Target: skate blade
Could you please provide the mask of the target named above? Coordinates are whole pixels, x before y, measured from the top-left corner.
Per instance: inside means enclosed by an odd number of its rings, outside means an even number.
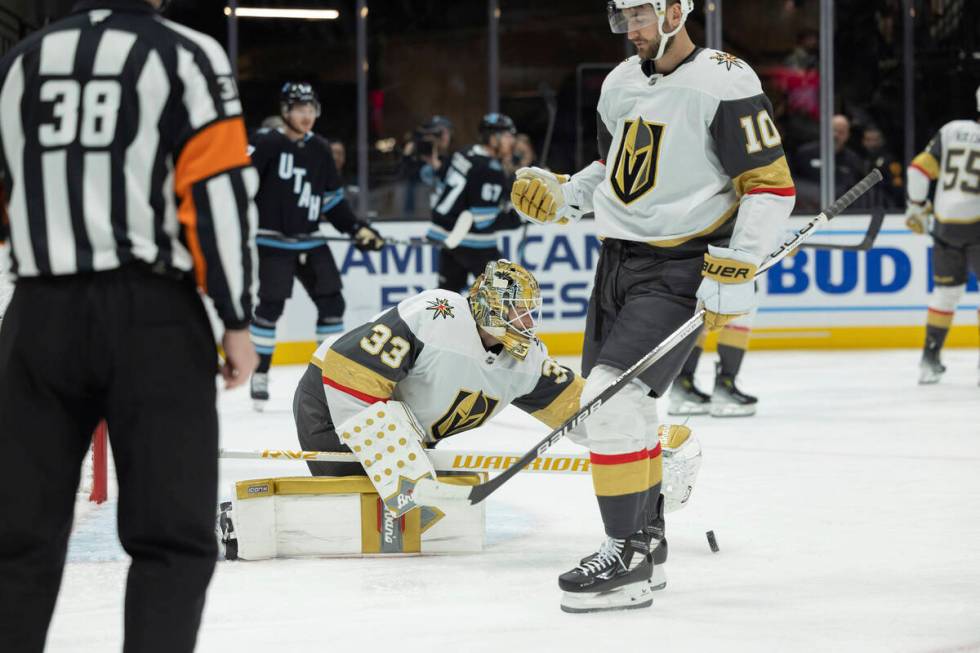
[[[919,385],[928,385],[937,384],[940,380],[942,376],[942,373],[937,373],[932,371],[922,370],[919,377],[918,382]]]
[[[665,589],[667,584],[667,579],[664,571],[661,565],[655,565],[654,568],[652,577],[649,582],[650,589],[653,591],[660,591]]]
[[[561,610],[567,613],[579,614],[620,610],[642,609],[652,606],[653,601],[650,581],[641,581],[605,592],[593,593],[578,593],[564,592],[561,603]]]
[[[667,411],[669,415],[701,415],[708,414],[710,409],[707,404],[688,401],[677,402],[670,404]]]
[[[756,409],[755,405],[726,404],[722,405],[713,405],[710,410],[711,417],[740,417],[751,416],[756,413]]]
[[[269,402],[266,400],[253,400],[253,410],[260,413],[264,412],[266,405]]]

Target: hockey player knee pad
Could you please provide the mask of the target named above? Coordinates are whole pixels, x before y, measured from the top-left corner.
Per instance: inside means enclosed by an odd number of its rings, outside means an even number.
[[[599,453],[619,453],[639,450],[646,447],[646,426],[640,405],[647,397],[650,388],[636,379],[624,387],[601,406],[598,411],[583,424],[587,443],[590,449]],[[581,405],[585,405],[597,396],[616,379],[622,374],[622,370],[601,364],[593,368],[588,377],[582,394]]]
[[[318,324],[338,323],[342,319],[345,309],[345,301],[341,293],[318,296],[313,299],[318,313]]]
[[[274,328],[276,323],[283,313],[285,305],[285,300],[270,300],[260,299],[259,303],[254,312],[255,321],[259,324],[266,327]]]
[[[965,291],[965,285],[958,285],[956,286],[936,286],[932,294],[929,304],[930,309],[947,313],[951,313],[955,311],[956,307]]]

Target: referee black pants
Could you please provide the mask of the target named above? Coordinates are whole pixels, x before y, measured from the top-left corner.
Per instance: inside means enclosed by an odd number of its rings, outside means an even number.
[[[199,296],[190,285],[130,266],[115,271],[53,279],[29,279],[19,282],[0,329],[0,458],[4,470],[0,483],[0,652],[13,653],[41,651],[60,585],[82,461],[98,419],[107,419],[119,486],[118,527],[123,547],[131,557],[125,600],[125,651],[191,651],[194,647],[206,593],[216,558],[214,527],[217,476],[216,353],[214,339]]]

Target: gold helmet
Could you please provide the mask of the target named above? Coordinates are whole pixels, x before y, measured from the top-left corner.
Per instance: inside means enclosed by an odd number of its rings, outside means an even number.
[[[478,277],[469,292],[469,304],[477,325],[502,343],[505,350],[516,358],[523,360],[527,355],[536,332],[541,313],[542,301],[538,282],[531,273],[521,266],[505,259],[489,262],[483,274]]]

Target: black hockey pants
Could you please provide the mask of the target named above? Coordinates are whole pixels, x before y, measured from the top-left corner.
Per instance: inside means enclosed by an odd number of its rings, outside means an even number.
[[[125,597],[125,651],[192,651],[217,553],[214,526],[217,491],[217,418],[215,406],[216,348],[199,295],[189,283],[157,275],[134,265],[113,271],[54,279],[21,279],[0,329],[0,442],[5,472],[0,487],[0,652],[15,653],[42,651],[59,588],[83,457],[98,419],[106,417],[119,485],[118,522],[121,543],[131,558]]]

